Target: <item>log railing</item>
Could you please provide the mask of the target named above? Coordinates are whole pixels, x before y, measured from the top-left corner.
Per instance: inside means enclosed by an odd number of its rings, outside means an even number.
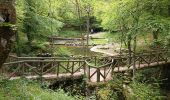
[[[134,65],[135,65],[135,69],[137,69],[164,64],[168,62],[169,62],[168,57],[168,51],[166,50],[161,50],[163,51],[146,52],[140,53],[136,53],[135,56],[129,57],[129,55],[122,55],[106,57],[96,57],[98,56],[92,57],[22,57],[10,56],[7,61],[10,63],[5,63],[3,67],[2,68],[2,72],[9,78],[14,77],[25,76],[36,76],[41,77],[48,74],[56,75],[57,78],[61,75],[68,74],[72,76],[79,72],[87,76],[89,82],[98,82],[110,80],[114,72],[121,72],[129,70],[132,70]],[[129,58],[131,59],[131,63],[129,63]]]
[[[133,68],[134,62],[135,64],[135,69],[145,68],[146,67],[158,65],[165,64],[169,61],[168,60],[167,51],[158,51],[153,53],[151,52],[147,53],[143,53],[137,54],[136,53],[135,58],[131,57],[131,63],[129,63],[129,59],[128,55],[122,55],[111,57],[104,57],[101,59],[100,57],[99,61],[101,64],[101,61],[103,65],[97,65],[96,62],[97,62],[95,57],[91,60],[94,60],[93,63],[89,63],[92,61],[90,61],[91,59],[89,59],[85,61],[87,65],[86,71],[89,83],[90,82],[99,82],[109,80],[109,74],[111,79],[113,72],[123,72],[128,70],[132,70]]]
[[[113,66],[112,68],[113,60],[114,59],[110,59],[110,62],[109,60],[105,58],[101,59],[98,60],[100,61],[105,65],[99,65],[95,64],[98,62],[96,61],[97,59],[95,56],[94,62],[93,64],[89,63],[90,61],[90,59],[89,59],[85,61],[87,65],[86,71],[89,83],[90,82],[99,82],[108,80],[108,77],[111,76],[112,76]]]
[[[130,55],[126,55],[122,56],[122,55],[116,57],[112,57],[113,60],[114,58],[114,62],[113,67],[118,69],[116,71],[116,72],[123,71],[130,69],[132,69],[132,66],[135,65],[135,69],[139,69],[141,67],[146,67],[153,66],[151,65],[156,63],[157,65],[165,63],[169,62],[168,61],[168,55],[167,57],[168,51],[163,50],[165,51],[163,51],[155,51],[154,53],[150,52],[141,53],[139,54],[135,54],[134,59],[133,57],[129,58],[131,57],[127,57]],[[131,61],[129,64],[129,59],[131,59]],[[121,68],[124,68],[124,70],[121,70]]]
[[[4,75],[9,75],[6,77],[11,78],[11,77],[30,76],[35,76],[42,77],[44,75],[49,74],[56,75],[57,78],[60,74],[67,74],[71,75],[71,76],[85,68],[85,64],[84,60],[23,60],[21,61],[12,62],[8,63],[5,63],[2,69],[2,73],[6,74]]]

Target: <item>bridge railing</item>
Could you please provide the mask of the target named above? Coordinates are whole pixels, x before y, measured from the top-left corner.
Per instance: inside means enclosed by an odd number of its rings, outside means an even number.
[[[41,77],[48,74],[57,75],[54,77],[58,77],[63,74],[75,75],[77,72],[81,72],[82,74],[86,74],[86,77],[87,75],[89,81],[93,82],[97,82],[109,80],[112,76],[113,72],[120,72],[133,69],[134,63],[135,65],[135,69],[151,66],[162,64],[167,62],[168,61],[167,50],[161,50],[163,51],[146,52],[140,53],[136,53],[133,57],[133,52],[131,57],[128,56],[130,55],[120,55],[112,57],[96,57],[98,56],[90,57],[22,57],[10,56],[9,59],[10,63],[5,63],[3,67],[3,71],[9,78],[13,77],[24,76],[30,76],[32,75]],[[131,59],[131,63],[129,63],[129,58]]]
[[[101,59],[100,60],[99,58],[97,62],[97,57],[96,56],[94,60],[93,58],[94,62],[92,64],[90,60],[92,59],[88,59],[84,62],[86,62],[86,67],[87,65],[86,69],[86,73],[88,80],[88,82],[98,82],[110,80],[110,79],[112,75],[113,67],[112,68],[113,60],[111,59],[106,59],[105,57]],[[102,61],[103,65],[97,65],[97,63],[99,60],[100,64]]]
[[[137,55],[136,55],[134,60],[135,60],[136,65],[138,65],[139,69],[142,65],[145,66],[152,66],[152,64],[157,64],[158,65],[163,63],[167,63],[168,59],[167,53],[169,52],[165,51],[156,51],[158,52],[153,52]]]
[[[67,74],[71,76],[77,74],[75,73],[79,72],[83,73],[82,69],[85,69],[85,64],[84,60],[21,60],[23,61],[18,61],[6,63],[3,65],[2,72],[3,73],[10,79],[12,77],[21,77],[19,76],[28,77],[29,75],[30,79],[32,75],[32,78],[37,77],[42,77],[44,75],[54,75],[56,78],[63,74]]]
[[[113,67],[114,67],[116,72],[123,71],[130,69],[132,69],[132,65],[133,66],[137,69],[141,67],[145,67],[155,65],[164,64],[162,63],[167,63],[168,59],[168,51],[166,50],[162,50],[162,51],[146,52],[140,53],[136,53],[134,57],[133,52],[131,57],[128,56],[130,55],[120,55],[116,57],[117,56],[111,58],[115,60],[114,61]],[[129,59],[131,59],[131,62],[129,62]]]
[[[18,61],[18,57],[15,55],[9,55],[6,61],[7,62],[11,62]]]

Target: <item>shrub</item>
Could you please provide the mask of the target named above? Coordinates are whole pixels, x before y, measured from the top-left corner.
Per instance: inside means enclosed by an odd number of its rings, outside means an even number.
[[[55,92],[51,90],[46,89],[42,89],[37,83],[33,82],[31,82],[23,80],[16,80],[14,81],[0,81],[0,100],[75,100],[75,98],[74,98],[70,96],[69,96],[61,90],[59,90],[56,92]]]

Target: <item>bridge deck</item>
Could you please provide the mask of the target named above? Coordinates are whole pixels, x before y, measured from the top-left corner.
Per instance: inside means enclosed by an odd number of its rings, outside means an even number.
[[[61,81],[61,80],[63,81],[71,78],[71,79],[75,80],[73,79],[78,79],[82,77],[84,74],[84,70],[82,69],[81,68],[80,72],[76,72],[75,74],[71,75],[70,73],[60,74],[58,75],[53,73],[49,74],[51,73],[42,76],[43,79],[46,80],[54,80]],[[162,62],[157,63],[157,62],[149,64],[150,65],[146,64],[141,64],[140,66],[136,65],[136,69],[141,69],[146,68],[150,67],[148,68],[154,67],[158,65],[162,65],[165,64],[170,63],[170,59],[169,61],[165,63],[164,61]],[[133,66],[129,67],[131,68],[123,67],[119,66],[121,67],[116,67],[113,72],[123,72],[128,70],[132,70],[133,68]],[[107,76],[105,80],[103,77],[100,77],[100,80],[101,82],[108,81],[112,80],[112,75],[111,71],[110,71]],[[97,73],[96,73],[91,77],[90,81],[91,80],[89,83],[96,83],[97,81]],[[25,78],[30,79],[37,79],[40,77],[37,75],[31,75],[29,76],[25,76]],[[96,70],[97,69],[93,68],[89,71],[92,71],[90,72],[91,74],[89,75],[92,75]],[[14,80],[22,78],[18,76],[19,77],[11,77],[10,80]],[[104,74],[104,70],[100,70],[101,73]]]
[[[49,74],[51,73],[42,76],[43,79],[46,80],[52,80],[63,81],[71,78],[72,79],[77,79],[83,76],[83,73],[82,72],[78,72],[73,75],[69,74],[71,73],[61,74],[58,75],[53,73]],[[30,79],[37,79],[41,77],[37,75],[31,75],[29,76],[25,76],[25,78]],[[22,78],[19,76],[15,76],[17,77],[12,77],[8,80],[16,80]]]
[[[61,58],[51,57],[52,58],[41,57],[26,57],[22,58],[18,57],[12,57],[13,60],[10,60],[9,63],[5,63],[3,67],[3,71],[2,72],[6,73],[6,74],[10,80],[13,80],[21,78],[18,76],[24,76],[29,79],[34,79],[41,78],[44,80],[65,80],[69,78],[74,79],[81,78],[79,77],[86,76],[88,80],[86,81],[93,83],[103,82],[111,80],[114,73],[120,72],[124,72],[128,70],[133,70],[133,66],[127,67],[127,65],[129,61],[128,55],[118,55],[120,56],[109,57],[105,57],[99,58],[95,57],[87,58],[67,58],[69,59]],[[170,58],[169,60],[167,56],[162,50],[161,52],[153,53],[145,54],[147,53],[136,55],[135,59],[132,59],[131,65],[133,65],[133,61],[135,61],[136,65],[135,64],[135,69],[139,70],[137,69],[149,68],[170,63]],[[99,61],[99,65],[97,64]]]

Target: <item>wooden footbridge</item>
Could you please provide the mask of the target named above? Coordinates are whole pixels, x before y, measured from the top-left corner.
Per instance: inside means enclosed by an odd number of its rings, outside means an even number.
[[[66,57],[68,58],[60,57],[23,57],[9,56],[9,58],[2,68],[1,73],[6,76],[9,80],[14,80],[23,77],[30,79],[35,79],[39,78],[43,80],[63,80],[69,78],[75,79],[80,77],[83,76],[87,77],[87,81],[93,83],[106,81],[111,80],[114,73],[127,71],[127,70],[147,68],[170,63],[170,59],[168,57],[168,51],[166,50],[160,50],[162,51],[157,51],[145,52],[138,54],[134,54],[136,55],[132,57],[128,57],[130,56],[125,54],[123,55],[114,56],[106,57],[75,57],[77,58],[71,57]],[[131,63],[129,63],[129,59],[131,59]]]

